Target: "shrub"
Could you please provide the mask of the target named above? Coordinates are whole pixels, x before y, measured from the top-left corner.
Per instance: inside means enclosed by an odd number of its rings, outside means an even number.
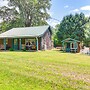
[[[14,49],[12,48],[10,48],[9,51],[14,51]]]
[[[26,51],[26,48],[24,48],[23,51]]]

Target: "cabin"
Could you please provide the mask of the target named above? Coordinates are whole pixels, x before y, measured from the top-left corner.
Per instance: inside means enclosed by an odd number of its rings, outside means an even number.
[[[68,52],[72,52],[79,53],[80,51],[80,41],[70,38],[68,38],[62,41],[63,52],[64,51]]]
[[[11,48],[15,50],[20,50],[24,49],[29,50],[48,50],[52,49],[53,45],[52,38],[52,31],[50,26],[48,25],[44,26],[42,26],[30,27],[15,28],[14,28],[5,32],[0,34],[0,49],[3,50],[9,50]]]

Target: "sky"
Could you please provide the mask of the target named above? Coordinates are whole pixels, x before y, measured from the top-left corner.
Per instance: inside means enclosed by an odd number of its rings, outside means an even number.
[[[55,18],[57,20],[53,20],[53,19],[48,22],[52,25],[50,26],[55,26],[57,24],[61,22],[58,22],[62,20],[64,16],[71,14],[73,14],[82,12],[86,15],[84,16],[90,16],[90,0],[52,0],[51,4],[52,2],[52,4],[51,8],[49,12],[52,18]]]
[[[52,3],[51,8],[48,12],[51,16],[53,19],[51,19],[47,21],[51,26],[55,27],[56,24],[60,23],[60,22],[63,18],[63,17],[67,15],[72,14],[83,12],[85,15],[86,16],[90,16],[90,0],[51,0],[51,5]],[[7,1],[0,0],[0,7],[6,5],[7,5]]]

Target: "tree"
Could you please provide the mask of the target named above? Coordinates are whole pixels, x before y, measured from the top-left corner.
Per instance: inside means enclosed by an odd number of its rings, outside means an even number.
[[[89,18],[86,18],[84,14],[82,13],[73,15],[72,14],[65,16],[59,26],[59,29],[57,33],[58,40],[61,40],[59,41],[66,39],[67,38],[71,38],[76,39],[80,41],[83,41],[85,38],[85,34],[86,26],[85,25],[88,21],[89,23]]]
[[[58,27],[59,29],[59,25],[58,23],[52,31],[53,31],[53,37],[54,45],[55,47],[59,45],[60,43],[57,37]]]
[[[24,27],[24,25],[21,21],[21,20],[17,18],[17,19],[9,21],[10,22],[4,21],[2,22],[0,27],[0,31],[1,29],[3,33],[4,32],[13,28],[18,27]]]
[[[3,21],[0,25],[0,29],[3,31],[9,30],[9,29],[17,27],[27,27],[32,26],[45,25],[47,24],[46,20],[50,17],[48,13],[47,14],[47,10],[49,10],[51,5],[50,2],[52,0],[43,0],[45,1],[41,0],[8,0],[9,3],[8,4],[9,7],[5,7],[7,6],[0,7],[0,19],[4,20]]]
[[[18,13],[19,11],[20,16],[24,23],[26,27],[33,26],[42,25],[47,24],[46,20],[50,17],[48,13],[47,14],[47,10],[49,10],[51,5],[50,2],[52,0],[8,0],[9,2],[9,4],[7,5],[12,6],[15,8],[18,8]]]
[[[25,25],[23,24],[21,19],[20,18],[18,13],[15,8],[11,8],[4,6],[2,7],[0,7],[0,19],[1,19],[4,21],[0,23],[0,30],[3,32],[8,30],[14,27],[20,27]]]
[[[2,7],[0,7],[0,19],[1,19],[4,21],[0,23],[0,30],[3,32],[13,28],[14,27],[20,27],[25,25],[23,24],[21,18],[20,20],[19,14],[16,10],[15,8],[11,8],[4,6]]]
[[[16,9],[15,8],[11,8],[4,6],[2,7],[0,7],[0,19],[1,19],[5,22],[10,22],[8,21],[14,20],[18,18],[19,18],[18,15],[18,13]]]
[[[89,21],[86,25],[86,32],[85,30],[86,34],[85,32],[86,39],[85,37],[84,44],[85,46],[89,46],[90,48],[90,23]]]

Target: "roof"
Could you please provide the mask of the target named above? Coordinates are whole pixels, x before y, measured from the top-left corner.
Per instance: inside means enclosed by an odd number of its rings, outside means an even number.
[[[74,42],[79,42],[81,41],[70,38],[68,38],[60,42],[71,42],[76,41]]]
[[[29,27],[15,28],[14,28],[5,32],[1,34],[0,33],[0,38],[18,38],[31,37],[40,37],[44,35],[44,34],[47,30],[51,30],[50,26],[49,25],[43,26]]]

